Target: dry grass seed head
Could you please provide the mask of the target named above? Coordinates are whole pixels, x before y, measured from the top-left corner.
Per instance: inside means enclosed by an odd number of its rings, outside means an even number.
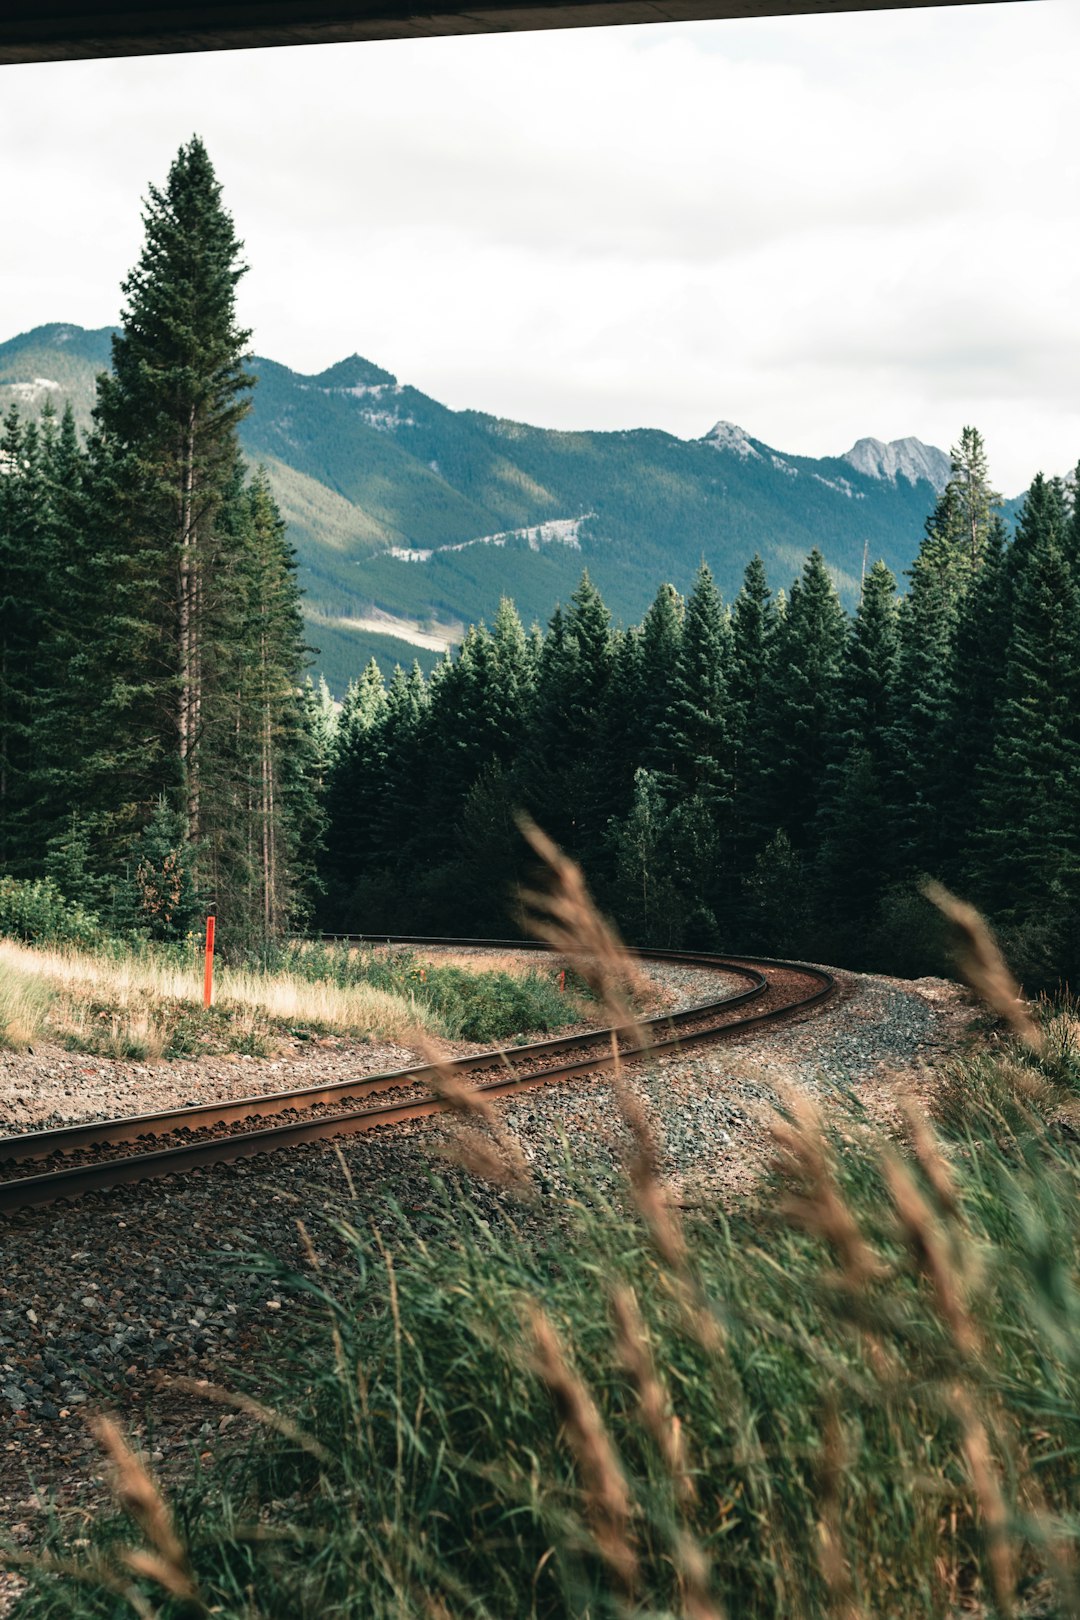
[[[1015,1558],[1009,1532],[1009,1516],[986,1426],[976,1411],[967,1390],[958,1385],[950,1393],[950,1405],[960,1424],[962,1450],[978,1503],[987,1543],[987,1561],[995,1603],[1004,1620],[1009,1620],[1015,1612],[1014,1604],[1016,1581]]]
[[[825,1407],[820,1465],[819,1514],[819,1567],[829,1595],[829,1612],[839,1620],[862,1620],[862,1611],[855,1599],[848,1563],[844,1548],[841,1484],[850,1462],[839,1412],[833,1399],[829,1398]]]
[[[527,1197],[534,1192],[531,1169],[518,1139],[503,1124],[489,1099],[474,1087],[467,1086],[435,1045],[420,1032],[414,1032],[411,1043],[420,1051],[428,1067],[427,1077],[433,1090],[464,1125],[484,1124],[492,1139],[487,1141],[478,1129],[460,1128],[450,1156],[471,1174]]]
[[[636,1205],[645,1222],[656,1251],[674,1273],[684,1275],[688,1263],[688,1249],[680,1217],[670,1201],[660,1178],[660,1154],[656,1139],[641,1102],[625,1082],[617,1065],[612,1083],[619,1111],[630,1132],[633,1144],[626,1166]]]
[[[674,1485],[677,1498],[684,1503],[695,1500],[697,1492],[689,1472],[682,1426],[678,1418],[670,1409],[670,1399],[657,1371],[645,1327],[633,1291],[621,1286],[613,1291],[611,1300],[616,1332],[616,1352],[619,1363],[629,1377],[635,1391],[643,1424],[655,1443]]]
[[[816,1108],[806,1095],[793,1091],[783,1098],[791,1119],[775,1114],[770,1123],[771,1135],[779,1151],[776,1167],[784,1177],[801,1183],[804,1194],[789,1193],[780,1203],[780,1213],[809,1233],[822,1239],[836,1254],[845,1281],[856,1289],[885,1275],[886,1268],[867,1242],[838,1186]]]
[[[963,1213],[952,1167],[945,1155],[938,1137],[931,1124],[924,1107],[913,1097],[909,1096],[901,1100],[901,1111],[908,1128],[912,1147],[918,1162],[944,1214],[959,1222],[963,1222]]]
[[[316,1440],[302,1430],[287,1417],[242,1392],[232,1391],[204,1380],[181,1376],[172,1377],[159,1373],[153,1379],[156,1388],[192,1395],[214,1405],[224,1406],[250,1417],[261,1426],[277,1433],[324,1464],[332,1462],[331,1454]]]
[[[137,1524],[154,1548],[153,1554],[132,1550],[122,1555],[134,1572],[146,1575],[171,1594],[204,1609],[192,1577],[185,1550],[176,1533],[167,1507],[155,1483],[141,1461],[128,1445],[119,1428],[111,1419],[101,1416],[90,1420],[91,1430],[112,1464],[112,1488],[119,1504]]]
[[[636,1205],[646,1224],[655,1249],[668,1267],[687,1325],[704,1348],[714,1353],[723,1342],[716,1320],[690,1278],[688,1249],[682,1225],[660,1180],[657,1142],[640,1100],[624,1082],[619,1039],[622,1035],[635,1052],[646,1052],[649,1041],[629,1010],[627,993],[647,995],[648,987],[612,928],[598,913],[579,870],[533,822],[519,817],[520,831],[547,866],[551,881],[547,893],[525,893],[522,901],[533,910],[526,920],[531,931],[575,962],[603,1003],[612,1026],[612,1083],[615,1099],[635,1145],[626,1165]]]
[[[923,893],[948,921],[954,933],[957,964],[965,980],[1026,1046],[1034,1052],[1042,1051],[1043,1041],[1018,984],[1011,973],[985,920],[975,907],[955,896],[940,883],[928,882],[923,885]]]
[[[688,1620],[725,1620],[724,1610],[710,1594],[708,1589],[710,1568],[707,1558],[696,1539],[687,1530],[683,1529],[676,1534],[674,1552],[676,1569],[679,1581],[682,1612]]]
[[[409,1038],[409,1044],[419,1051],[426,1066],[424,1077],[430,1084],[432,1089],[453,1113],[490,1123],[495,1121],[495,1112],[489,1100],[478,1090],[465,1084],[460,1075],[437,1045],[421,1031],[413,1030]]]
[[[502,1187],[522,1198],[531,1198],[535,1192],[528,1162],[514,1138],[507,1132],[499,1130],[495,1146],[477,1131],[461,1127],[454,1143],[451,1157],[469,1174],[492,1185]]]
[[[566,1442],[581,1475],[585,1514],[600,1554],[624,1590],[632,1589],[637,1573],[637,1557],[628,1535],[633,1505],[613,1446],[591,1394],[571,1366],[554,1325],[539,1306],[531,1302],[525,1314],[531,1342],[531,1364],[553,1399]]]
[[[134,1585],[107,1564],[100,1555],[94,1555],[78,1562],[34,1553],[21,1553],[6,1549],[0,1556],[0,1569],[37,1571],[83,1584],[89,1584],[115,1594],[122,1598],[141,1620],[157,1620],[158,1612]]]
[[[980,1347],[980,1338],[965,1301],[962,1276],[950,1253],[947,1241],[907,1167],[889,1149],[882,1153],[882,1169],[902,1232],[920,1271],[931,1284],[938,1313],[948,1329],[957,1351],[964,1357],[977,1353]]]
[[[523,891],[521,898],[528,930],[561,954],[569,957],[608,1011],[613,1027],[640,1037],[636,1019],[630,1009],[628,998],[634,994],[647,995],[648,986],[611,926],[600,916],[591,898],[579,867],[529,819],[521,816],[518,824],[524,837],[548,869],[549,881],[546,891]]]

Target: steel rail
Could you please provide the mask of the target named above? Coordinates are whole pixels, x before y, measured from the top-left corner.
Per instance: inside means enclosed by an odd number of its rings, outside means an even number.
[[[146,1179],[154,1179],[328,1137],[363,1133],[443,1111],[447,1105],[435,1095],[429,1095],[163,1148],[0,1182],[0,1212],[81,1196],[86,1192]],[[648,1038],[641,1046],[621,1050],[623,1060],[657,1055],[733,1034],[810,1009],[832,995],[836,981],[826,970],[799,963],[760,959],[719,957],[700,953],[649,951],[632,953],[647,960],[679,962],[739,974],[751,979],[749,988],[722,999],[639,1021]],[[0,1138],[0,1159],[19,1165],[79,1148],[138,1141],[167,1132],[189,1131],[311,1107],[322,1101],[344,1102],[372,1092],[414,1084],[433,1074],[432,1065],[426,1064],[375,1076],[212,1104]],[[609,1044],[593,1056],[522,1074],[507,1073],[474,1088],[485,1096],[498,1097],[609,1069],[614,1061]],[[759,998],[771,988],[762,966],[807,976],[817,985],[812,993],[759,1013],[680,1034],[681,1027],[711,1015],[722,1020],[733,1009]],[[513,1048],[514,1062],[610,1043],[617,1032],[606,1028]],[[411,943],[448,948],[521,946],[523,942],[380,935],[377,943]],[[443,1066],[464,1073],[508,1064],[509,1054],[496,1050],[447,1061]]]
[[[329,1103],[338,1103],[430,1079],[437,1071],[429,1062],[335,1082],[77,1124],[0,1137],[0,1164],[52,1158],[55,1154],[116,1143],[135,1142],[178,1130],[192,1131]],[[468,1073],[573,1051],[609,1040],[614,1032],[608,1027],[569,1035],[445,1060],[438,1067]],[[746,990],[709,1002],[639,1020],[641,1028],[677,1027],[722,1009],[738,1006],[764,993],[769,985],[760,970],[732,966],[730,970],[751,980]],[[472,946],[485,942],[439,940],[439,945]],[[656,952],[651,959],[670,959],[664,953]],[[707,966],[717,967],[715,959],[708,959]],[[400,937],[390,943],[404,943]]]

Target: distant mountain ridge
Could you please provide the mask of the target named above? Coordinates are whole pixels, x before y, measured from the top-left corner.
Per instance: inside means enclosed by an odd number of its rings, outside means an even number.
[[[862,438],[841,458],[847,461],[859,472],[895,483],[900,476],[913,485],[922,480],[929,482],[939,493],[943,491],[951,474],[951,458],[936,447],[926,445],[916,438],[909,437],[885,443],[875,438]]]
[[[492,615],[502,592],[513,595],[525,620],[546,619],[558,599],[566,600],[586,565],[618,619],[638,619],[663,579],[685,591],[703,555],[730,599],[753,552],[761,553],[774,588],[787,587],[813,545],[821,549],[848,604],[857,598],[864,551],[901,574],[915,556],[927,514],[950,472],[948,455],[913,438],[884,443],[866,437],[837,457],[809,458],[780,452],[730,422],[720,421],[698,440],[683,440],[657,429],[581,433],[542,429],[477,412],[449,409],[361,356],[354,355],[310,377],[258,356],[250,362],[259,382],[240,435],[246,455],[266,465],[296,548],[310,635],[321,668],[338,691],[373,652],[384,664],[418,655],[426,665],[474,619]],[[109,366],[112,328],[93,330],[56,322],[0,344],[0,409],[14,402],[30,414],[69,397],[83,427],[90,421],[96,374]]]

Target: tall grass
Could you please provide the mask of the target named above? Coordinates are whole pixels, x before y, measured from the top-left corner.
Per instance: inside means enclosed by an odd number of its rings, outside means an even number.
[[[217,1463],[225,1485],[198,1480],[175,1503],[195,1582],[209,1611],[229,1617],[369,1617],[691,1617],[958,1616],[961,1612],[1079,1614],[1073,1569],[1080,1481],[1080,1159],[1052,1124],[1063,1093],[1037,1115],[1024,1095],[1007,1133],[997,1086],[1008,1086],[1013,1053],[956,1071],[968,1099],[964,1130],[939,1136],[923,1120],[904,1150],[851,1131],[830,1135],[808,1113],[793,1114],[777,1132],[785,1166],[758,1206],[686,1225],[679,1254],[662,1260],[652,1227],[620,1182],[563,1168],[572,1192],[549,1221],[505,1213],[479,1190],[446,1192],[438,1217],[415,1232],[401,1208],[380,1213],[381,1236],[342,1224],[349,1260],[276,1279],[311,1302],[290,1351],[267,1349],[257,1372],[262,1402],[286,1415],[252,1456]],[[21,1614],[36,1620],[117,1615],[115,1592],[98,1587],[92,1563],[79,1583],[34,1572]],[[115,1525],[99,1528],[100,1545],[128,1546]]]
[[[43,1037],[54,997],[50,987],[34,973],[25,970],[0,941],[0,1046],[22,1050]]]
[[[417,998],[366,984],[342,985],[285,972],[274,974],[247,968],[220,967],[215,976],[215,1007],[212,1016],[204,1016],[202,966],[192,953],[186,963],[175,953],[102,953],[63,949],[36,949],[8,940],[0,942],[0,971],[21,986],[23,998],[35,999],[41,1014],[35,1027],[39,1037],[46,1034],[77,1048],[119,1057],[141,1057],[210,1049],[264,1050],[292,1030],[324,1032],[360,1037],[404,1040],[417,1029],[443,1033],[438,1021]]]
[[[627,1616],[746,1620],[953,1620],[961,1614],[1080,1616],[1080,1189],[1073,1018],[1067,1009],[950,1068],[937,1127],[910,1106],[903,1139],[877,1138],[850,1101],[828,1126],[796,1095],[774,1123],[775,1171],[751,1203],[690,1222],[669,1202],[648,1128],[620,1083],[626,1174],[565,1151],[566,1196],[542,1206],[528,1185],[516,1205],[499,1170],[500,1121],[463,1099],[470,1130],[489,1130],[495,1184],[432,1185],[438,1211],[416,1230],[403,1208],[383,1210],[371,1231],[346,1208],[336,1223],[347,1257],[330,1268],[304,1233],[308,1267],[299,1275],[262,1263],[306,1304],[291,1346],[268,1348],[256,1372],[266,1439],[179,1494],[177,1567],[197,1597],[180,1597],[145,1563],[139,1601],[169,1616],[202,1610],[236,1620],[626,1620]],[[91,1553],[75,1570],[61,1540],[31,1569],[19,1620],[117,1616],[117,1583],[133,1569],[130,1531],[99,1524]],[[547,933],[587,952],[610,1021],[628,1020],[624,965],[565,862],[551,894],[536,901]]]
[[[0,1038],[16,1045],[50,1037],[76,1048],[115,1057],[150,1058],[220,1050],[268,1051],[290,1033],[325,1033],[355,1038],[409,1041],[417,1034],[495,1043],[564,1026],[588,1016],[591,1003],[582,980],[560,984],[560,967],[504,961],[500,969],[425,961],[410,951],[376,951],[309,943],[277,948],[263,963],[235,967],[219,962],[215,974],[215,1007],[210,1015],[203,1014],[203,968],[199,952],[191,947],[132,947],[115,942],[93,951],[67,946],[31,946],[12,939],[0,939]]]
[[[560,964],[542,961],[523,963],[520,955],[497,954],[491,959],[439,953],[434,959],[407,947],[385,948],[303,941],[280,947],[268,961],[276,969],[313,981],[334,983],[344,988],[366,985],[411,998],[429,1010],[446,1036],[484,1042],[505,1040],[517,1034],[555,1029],[596,1012],[587,985],[579,974],[567,974]]]

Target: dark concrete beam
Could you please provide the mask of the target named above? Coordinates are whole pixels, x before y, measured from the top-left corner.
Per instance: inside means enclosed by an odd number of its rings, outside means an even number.
[[[0,64],[121,56],[589,26],[907,8],[929,4],[932,0],[489,0],[476,6],[436,0],[425,6],[405,0],[196,0],[189,4],[166,5],[120,0],[104,9],[88,0],[0,0]],[[936,0],[937,4],[986,3],[982,0]]]

